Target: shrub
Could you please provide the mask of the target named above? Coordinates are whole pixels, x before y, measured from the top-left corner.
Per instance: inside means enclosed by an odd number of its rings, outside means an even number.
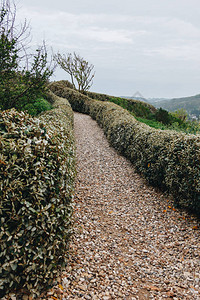
[[[159,129],[165,130],[169,129],[167,126],[160,122],[153,120],[151,120],[139,117],[136,117],[136,119],[140,122],[144,123],[149,126],[154,128]]]
[[[25,112],[19,112],[14,109],[0,112],[0,211],[1,217],[0,222],[1,228],[0,259],[1,263],[0,272],[0,297],[16,289],[24,288],[35,295],[52,282],[60,268],[66,264],[66,253],[71,232],[71,219],[73,207],[74,173],[74,147],[72,125],[73,127],[73,113],[67,101],[53,95],[54,109],[42,114],[39,119],[33,118]]]
[[[200,170],[200,136],[188,135],[170,130],[157,130],[137,121],[130,113],[113,103],[98,101],[90,98],[75,91],[60,87],[56,83],[50,87],[56,94],[66,98],[70,103],[73,109],[80,112],[90,114],[98,123],[103,129],[109,141],[117,150],[128,158],[135,166],[137,171],[143,175],[147,179],[149,183],[166,191],[173,195],[176,204],[191,209],[200,215],[200,182],[199,178]]]
[[[73,85],[70,81],[66,80],[61,80],[58,82],[55,83],[60,85],[60,87],[65,87],[69,88],[74,89]]]
[[[23,110],[26,110],[30,115],[35,116],[36,116],[42,112],[45,111],[49,110],[53,108],[51,104],[45,99],[43,98],[39,98],[38,100],[37,98],[35,102],[26,104],[23,108]]]

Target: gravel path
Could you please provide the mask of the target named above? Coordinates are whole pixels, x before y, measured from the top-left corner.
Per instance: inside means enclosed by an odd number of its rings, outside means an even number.
[[[200,299],[200,253],[199,232],[196,219],[183,212],[175,210],[169,199],[153,188],[148,186],[142,178],[134,171],[134,167],[123,157],[116,153],[114,149],[110,147],[101,129],[89,116],[75,113],[75,129],[77,148],[77,182],[76,189],[75,234],[71,246],[71,254],[69,266],[63,274],[59,285],[52,290],[48,292],[48,299],[100,299],[104,300],[119,299]]]

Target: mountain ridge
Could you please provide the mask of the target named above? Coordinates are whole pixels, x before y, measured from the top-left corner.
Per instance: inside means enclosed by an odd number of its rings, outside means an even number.
[[[125,97],[125,96],[122,98],[133,99],[143,101],[149,103],[153,105],[157,108],[162,108],[169,111],[175,111],[181,109],[183,109],[187,111],[188,115],[192,115],[198,118],[200,118],[200,93],[196,95],[177,98],[173,98],[169,99],[170,98],[153,98],[131,97]]]

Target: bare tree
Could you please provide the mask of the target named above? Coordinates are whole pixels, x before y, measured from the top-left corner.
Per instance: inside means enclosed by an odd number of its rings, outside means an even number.
[[[70,75],[72,83],[74,88],[81,92],[83,92],[89,90],[93,83],[93,79],[95,74],[93,71],[94,67],[95,66],[91,64],[83,58],[74,52],[73,54],[69,53],[67,55],[58,53],[54,55],[54,59],[60,67]]]

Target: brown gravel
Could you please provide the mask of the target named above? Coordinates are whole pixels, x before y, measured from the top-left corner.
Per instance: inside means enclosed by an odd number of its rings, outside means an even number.
[[[118,299],[200,299],[200,249],[198,224],[195,218],[182,211],[174,209],[171,200],[147,185],[144,180],[135,172],[131,163],[117,153],[114,149],[110,147],[101,129],[89,116],[75,113],[75,129],[77,148],[77,180],[75,201],[76,205],[75,216],[75,233],[71,246],[70,264],[63,274],[59,285],[50,290],[44,299],[100,299],[105,300]]]

